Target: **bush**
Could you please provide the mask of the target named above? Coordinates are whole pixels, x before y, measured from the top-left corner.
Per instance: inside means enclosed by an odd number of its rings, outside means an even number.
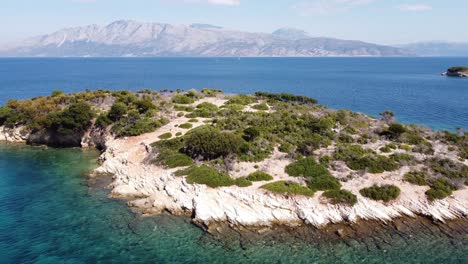
[[[260,136],[261,133],[259,129],[255,127],[249,127],[244,130],[244,134],[243,138],[247,141],[252,141],[256,138]]]
[[[198,166],[200,167],[194,166],[188,168],[187,170],[179,171],[178,175],[187,175],[187,182],[191,184],[203,184],[213,188],[227,186],[233,186],[236,182],[229,175],[222,173],[215,169],[204,165]]]
[[[193,127],[194,126],[190,123],[183,123],[185,124],[181,124],[179,127],[183,129],[189,129]]]
[[[168,139],[172,137],[172,133],[168,132],[166,133],[165,133],[159,136],[158,138],[163,139]]]
[[[204,102],[196,106],[196,108],[192,113],[187,116],[190,117],[197,117],[208,118],[217,116],[219,109],[216,105],[213,104],[208,102]]]
[[[220,93],[223,93],[223,91],[218,89],[215,89],[203,88],[200,92],[204,95],[208,97],[213,97]]]
[[[90,106],[86,103],[74,103],[67,108],[63,111],[59,113],[52,113],[47,116],[47,124],[49,128],[55,131],[64,136],[72,134],[76,132],[80,133],[84,133],[85,130],[89,128],[91,124],[91,119],[95,116]]]
[[[410,183],[421,186],[423,186],[427,185],[427,180],[426,182],[427,176],[428,178],[427,172],[419,171],[412,171],[405,174],[403,180]]]
[[[253,105],[252,108],[258,110],[262,111],[266,111],[269,110],[269,106],[265,103],[261,103],[259,104]]]
[[[330,190],[323,192],[323,196],[329,199],[330,199],[333,204],[347,204],[352,206],[353,205],[357,203],[357,196],[352,193],[349,191],[341,189],[342,190]]]
[[[285,181],[276,181],[278,182],[274,182],[263,185],[261,188],[265,189],[271,192],[282,194],[291,195],[297,195],[312,196],[314,195],[314,191],[308,188],[296,183]]]
[[[468,166],[465,165],[461,163],[455,162],[449,159],[441,159],[433,158],[429,160],[428,161],[429,165],[434,171],[439,173],[449,178],[454,179],[464,178],[468,178]]]
[[[158,155],[156,159],[153,162],[159,165],[162,165],[171,168],[190,166],[194,164],[191,158],[186,155],[182,153],[172,151],[168,150],[162,150]]]
[[[294,151],[295,147],[295,146],[287,142],[285,142],[281,144],[278,149],[280,152],[287,153]]]
[[[250,174],[246,177],[247,180],[252,181],[268,181],[273,180],[273,177],[269,174],[261,171],[257,171]]]
[[[343,143],[353,143],[355,142],[354,138],[348,135],[344,134],[340,134],[338,137],[338,142]]]
[[[440,178],[430,183],[431,190],[430,188],[425,194],[430,201],[433,201],[439,199],[443,199],[451,195],[456,188],[446,179],[442,178]]]
[[[247,95],[239,94],[241,95],[237,95],[230,97],[226,104],[233,104],[244,105],[248,105],[253,103],[257,101],[254,97]]]
[[[458,66],[454,66],[456,67],[452,67],[448,69],[448,72],[455,73],[464,71],[468,71],[468,67]]]
[[[398,139],[402,134],[406,132],[406,128],[401,124],[396,123],[392,123],[387,130],[382,133],[387,136],[391,139]]]
[[[188,132],[185,144],[185,152],[190,156],[195,158],[199,157],[203,159],[215,159],[219,157],[224,157],[230,154],[234,154],[238,153],[243,141],[240,137],[230,133],[224,133],[211,126],[205,125],[196,128]]]
[[[247,187],[252,185],[252,182],[247,179],[243,177],[235,179],[235,185],[237,185],[239,187]]]
[[[165,140],[160,140],[153,143],[150,145],[160,151],[165,150],[171,150],[176,152],[181,150],[184,146],[184,142],[185,142],[184,138],[175,138],[171,139]]]
[[[115,122],[119,120],[125,115],[127,114],[128,110],[128,108],[126,104],[119,102],[117,102],[113,104],[108,114],[108,118],[113,121]]]
[[[174,135],[177,137],[181,136],[182,134],[182,132],[178,132]]]
[[[345,145],[338,147],[334,154],[335,159],[344,161],[350,169],[355,170],[367,170],[371,173],[381,173],[385,171],[392,171],[398,169],[399,165],[392,159],[379,155],[375,154],[372,150],[364,150],[361,146],[357,145]]]
[[[384,153],[388,153],[392,152],[392,149],[387,146],[384,146],[380,148],[380,151]]]
[[[187,95],[181,94],[177,94],[172,98],[172,102],[178,104],[193,104],[195,101],[195,99]]]
[[[56,97],[64,94],[64,92],[60,90],[54,90],[51,95],[51,97]]]
[[[180,105],[175,105],[174,108],[174,110],[178,111],[193,112],[194,110],[194,108],[190,106]]]
[[[309,97],[303,96],[299,96],[291,94],[286,93],[282,93],[278,94],[265,92],[257,92],[256,91],[255,96],[272,100],[280,101],[285,102],[290,102],[304,104],[318,104],[317,100],[314,99]]]
[[[104,128],[112,124],[112,120],[109,119],[107,115],[103,114],[100,114],[96,120],[95,124],[97,127]]]
[[[308,157],[299,160],[286,166],[285,170],[288,175],[296,177],[300,176],[305,177],[308,183],[309,188],[316,190],[323,190],[338,189],[342,186],[337,179],[333,177],[325,166],[317,163],[313,157]]]
[[[371,199],[376,201],[381,200],[385,202],[388,202],[395,199],[399,196],[400,192],[400,190],[397,186],[391,185],[384,185],[380,186],[374,185],[372,187],[364,188],[360,190],[360,194]]]
[[[191,119],[189,119],[188,122],[192,123],[196,123],[200,120],[193,118]]]
[[[148,98],[149,99],[144,99],[136,101],[135,104],[138,110],[141,114],[143,114],[149,111],[149,110],[153,110],[157,108],[152,102],[152,100]]]

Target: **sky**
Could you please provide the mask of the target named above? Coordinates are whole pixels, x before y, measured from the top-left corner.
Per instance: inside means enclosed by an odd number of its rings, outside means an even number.
[[[9,42],[31,36],[51,33],[65,27],[80,26],[91,24],[107,24],[115,20],[128,19],[144,22],[158,22],[176,24],[204,23],[222,26],[226,28],[255,32],[271,32],[279,28],[288,27],[302,29],[314,36],[323,36],[366,41],[381,44],[398,44],[432,40],[460,42],[468,42],[468,34],[466,30],[452,25],[463,25],[468,11],[468,0],[293,0],[39,0],[2,0],[0,4],[0,44]]]

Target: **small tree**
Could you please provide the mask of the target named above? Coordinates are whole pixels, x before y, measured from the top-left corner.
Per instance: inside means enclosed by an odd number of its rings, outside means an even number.
[[[112,106],[108,115],[109,119],[113,121],[117,121],[119,120],[128,112],[128,108],[126,104],[119,102],[117,102]]]
[[[383,121],[388,124],[396,121],[395,117],[394,112],[390,110],[387,110],[382,113],[380,113],[381,119]]]

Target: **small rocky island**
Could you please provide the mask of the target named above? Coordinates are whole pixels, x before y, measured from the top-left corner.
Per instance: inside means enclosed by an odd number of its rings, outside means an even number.
[[[441,75],[452,77],[468,77],[468,67],[458,66],[454,67],[452,67],[447,70],[447,72],[446,72]]]
[[[393,112],[385,110],[378,119],[366,115],[345,110],[335,110],[319,105],[315,99],[303,96],[258,92],[253,95],[229,95],[215,89],[203,89],[199,91],[178,92],[145,90],[137,92],[100,90],[71,94],[55,91],[50,96],[38,97],[23,101],[11,100],[0,109],[0,140],[65,147],[95,147],[102,151],[100,159],[101,165],[93,175],[112,175],[111,197],[130,199],[128,203],[149,215],[163,212],[190,215],[195,223],[209,230],[221,223],[227,223],[234,227],[251,226],[263,227],[279,224],[292,226],[306,224],[320,227],[330,223],[347,222],[353,223],[361,219],[389,221],[395,217],[424,215],[438,221],[468,217],[468,133],[461,130],[457,133],[437,131],[414,125],[404,125],[397,122]]]

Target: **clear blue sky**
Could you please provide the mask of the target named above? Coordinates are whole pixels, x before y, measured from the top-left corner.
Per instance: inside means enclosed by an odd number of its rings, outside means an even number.
[[[281,27],[292,27],[306,30],[314,36],[325,36],[349,39],[356,39],[383,44],[392,44],[418,41],[437,40],[468,42],[468,33],[466,29],[466,18],[468,14],[468,0],[453,0],[449,1],[435,0],[13,0],[4,0],[0,5],[0,43],[39,34],[50,33],[64,27],[92,24],[106,24],[115,20],[128,19],[149,22],[160,22],[181,24],[200,23],[208,23],[235,29],[258,32],[270,32]],[[464,25],[462,29],[451,25]]]

